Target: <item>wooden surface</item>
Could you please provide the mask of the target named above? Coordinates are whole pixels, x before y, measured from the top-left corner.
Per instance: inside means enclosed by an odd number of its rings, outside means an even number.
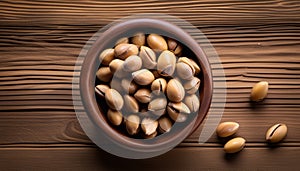
[[[211,0],[199,1],[193,0],[172,2],[155,0],[114,2],[86,1],[15,1],[1,0],[0,6],[0,170],[46,170],[136,170],[142,168],[148,170],[256,170],[260,169],[265,170],[283,169],[296,170],[300,169],[300,24],[300,0],[234,1],[229,0],[223,1]],[[225,155],[222,149],[222,144],[214,134],[207,143],[201,145],[197,144],[197,132],[188,138],[176,148],[161,156],[144,160],[132,160],[124,159],[108,154],[97,147],[90,141],[82,130],[76,118],[72,101],[72,79],[74,66],[81,49],[89,38],[99,29],[116,19],[137,13],[145,12],[162,13],[176,16],[186,20],[194,25],[204,33],[212,43],[219,55],[225,71],[227,82],[227,102],[222,121],[237,121],[241,125],[238,135],[245,137],[247,141],[246,148],[241,152],[235,155]],[[287,123],[289,132],[285,140],[275,147],[271,147],[264,142],[265,131],[270,126],[278,122]],[[268,98],[261,104],[254,107],[249,103],[249,94],[254,83],[263,79],[270,83]]]

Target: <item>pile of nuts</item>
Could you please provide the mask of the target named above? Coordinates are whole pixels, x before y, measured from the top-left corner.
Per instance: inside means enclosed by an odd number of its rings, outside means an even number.
[[[189,49],[185,47],[173,39],[156,34],[150,34],[138,33],[130,38],[122,38],[117,41],[114,47],[102,51],[99,56],[100,66],[96,74],[97,79],[95,89],[99,106],[103,109],[107,108],[107,119],[112,125],[117,127],[120,131],[132,137],[139,138],[152,138],[163,133],[169,132],[175,122],[180,123],[185,122],[190,115],[198,113],[200,105],[199,97],[200,77],[201,70],[198,64],[194,61]],[[103,107],[104,98],[107,106]],[[189,57],[182,56],[186,55]]]

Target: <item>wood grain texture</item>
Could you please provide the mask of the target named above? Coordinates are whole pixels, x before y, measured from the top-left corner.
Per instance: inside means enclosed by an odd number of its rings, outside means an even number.
[[[238,169],[244,166],[261,167],[267,169],[271,167],[286,168],[288,164],[280,164],[279,156],[285,157],[290,161],[289,165],[296,165],[300,142],[300,30],[300,1],[296,0],[236,1],[231,0],[221,1],[212,0],[198,1],[194,0],[170,2],[166,1],[148,0],[104,2],[96,1],[14,1],[2,0],[0,4],[0,154],[0,166],[18,167],[7,161],[17,160],[25,168],[43,169],[46,164],[54,164],[71,169],[78,166],[94,169],[101,167],[107,169],[112,167],[112,163],[121,160],[123,166],[131,168],[130,162],[109,155],[95,148],[80,127],[75,115],[72,99],[72,81],[75,62],[82,48],[92,35],[105,25],[119,18],[138,13],[162,13],[176,16],[186,20],[202,31],[212,43],[219,55],[226,75],[227,87],[227,100],[225,112],[221,121],[238,121],[241,126],[238,135],[246,137],[248,148],[236,157],[224,157],[220,140],[214,134],[207,143],[200,146],[197,142],[201,130],[198,130],[181,144],[180,147],[158,158],[151,160],[138,162],[138,166],[146,165],[148,169],[158,166],[160,160],[166,161],[164,168],[174,168],[168,163],[178,161],[177,156],[185,156],[193,160],[180,163],[188,169],[194,169],[231,168]],[[278,121],[288,124],[289,133],[280,148],[270,149],[264,141],[264,135],[267,128]],[[263,103],[255,105],[249,103],[249,94],[253,85],[259,80],[267,80],[270,84],[269,94]],[[208,155],[217,158],[217,162],[213,162],[203,156]],[[109,160],[106,166],[104,162],[97,163],[108,156]],[[33,163],[36,158],[42,159],[40,163]],[[204,161],[205,165],[197,164],[198,160]],[[200,39],[199,35],[195,34],[192,37]],[[82,166],[77,162],[83,158]],[[221,76],[215,80],[225,80]],[[74,167],[69,165],[77,161]],[[258,156],[264,159],[259,161]],[[257,165],[251,166],[254,161]],[[56,156],[61,156],[62,161]],[[212,63],[213,69],[216,64]]]

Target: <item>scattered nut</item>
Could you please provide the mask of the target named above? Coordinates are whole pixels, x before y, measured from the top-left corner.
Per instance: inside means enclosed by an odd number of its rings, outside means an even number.
[[[219,137],[227,137],[232,135],[236,133],[239,128],[239,124],[236,122],[224,122],[220,124],[219,124],[217,128],[216,132]]]
[[[261,101],[267,96],[268,90],[268,82],[264,81],[261,81],[257,83],[253,86],[251,93],[251,96],[250,97],[252,101],[256,101],[257,102]]]
[[[284,124],[278,123],[280,124],[276,124],[269,128],[267,132],[266,133],[266,140],[271,143],[276,143],[281,141],[286,137],[287,133],[287,126]]]
[[[224,151],[227,153],[235,153],[240,151],[244,148],[246,140],[245,139],[241,137],[236,137],[238,138],[234,138],[228,141],[224,146]]]

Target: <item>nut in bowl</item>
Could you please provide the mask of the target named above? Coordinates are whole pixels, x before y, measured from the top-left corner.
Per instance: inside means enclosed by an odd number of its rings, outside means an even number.
[[[80,87],[85,109],[94,124],[102,130],[105,139],[124,150],[120,152],[111,152],[116,155],[128,158],[143,158],[152,157],[163,153],[173,148],[199,127],[209,109],[212,96],[212,77],[209,63],[203,51],[197,42],[187,33],[177,26],[163,20],[151,19],[132,19],[117,24],[111,27],[100,36],[89,51],[83,64],[80,79]]]

